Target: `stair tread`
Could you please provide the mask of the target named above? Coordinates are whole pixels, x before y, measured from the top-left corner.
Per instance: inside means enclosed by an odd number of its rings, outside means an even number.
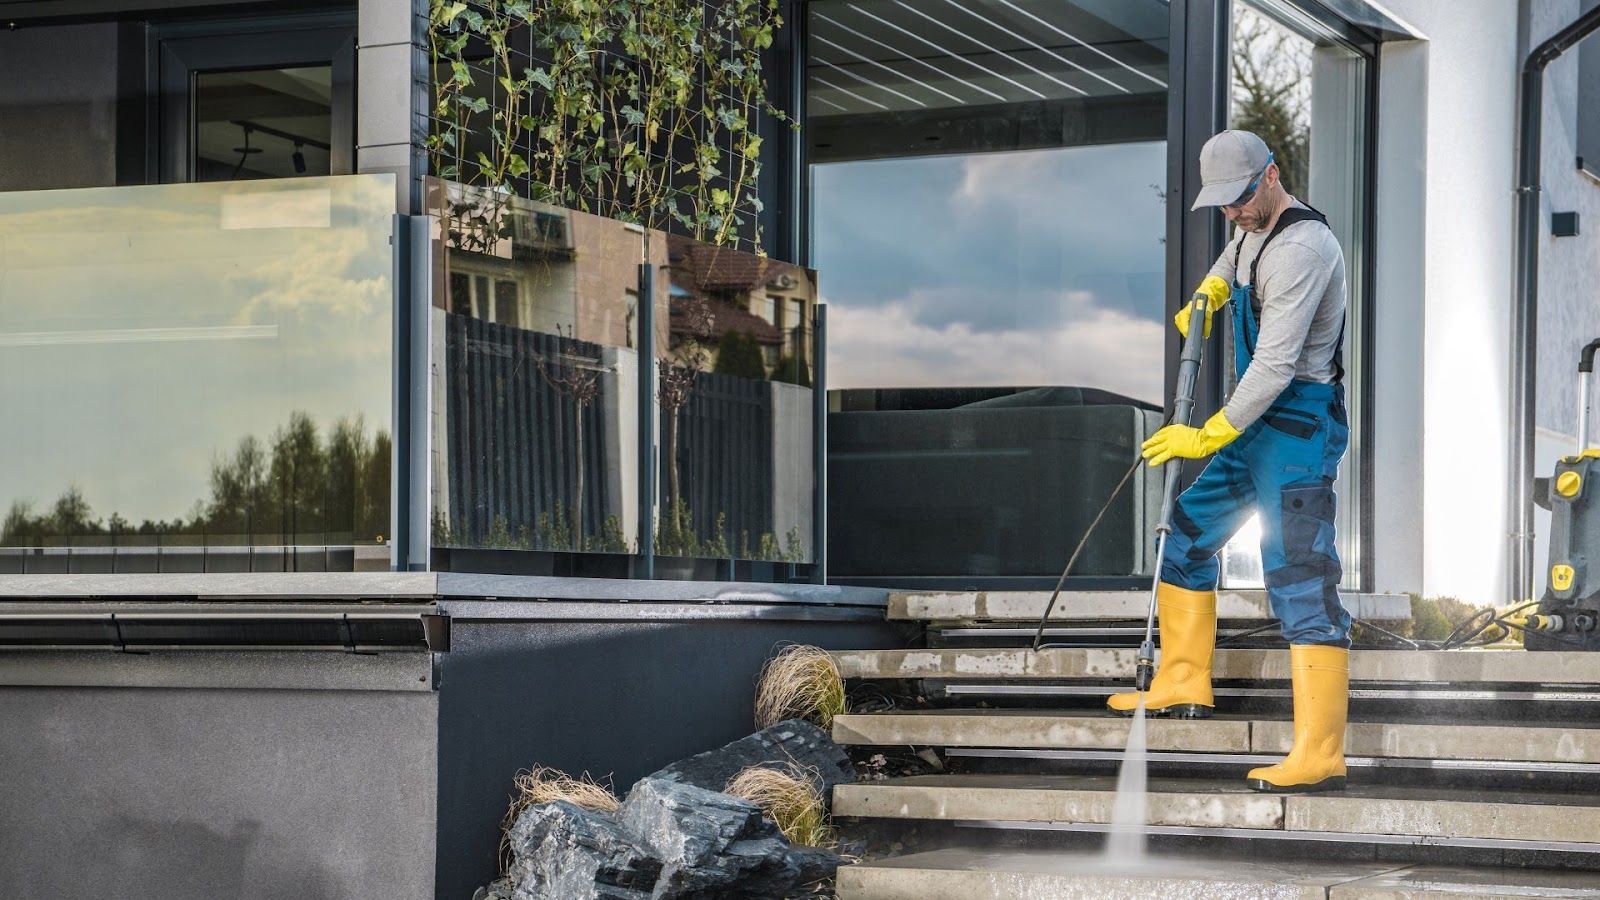
[[[1153,855],[1134,867],[1113,865],[1098,856],[1039,850],[995,850],[948,848],[859,863],[839,870],[840,900],[993,900],[1025,896],[1039,900],[1171,896],[1297,896],[1297,889],[1317,889],[1316,896],[1353,900],[1367,898],[1486,897],[1564,898],[1594,896],[1596,873],[1512,868],[1465,868],[1382,862],[1334,862],[1315,860],[1264,860],[1253,858],[1189,858]]]
[[[931,709],[844,715],[834,718],[833,738],[843,744],[1052,749],[1122,750],[1131,720],[1107,713],[1076,710],[995,709]],[[1347,728],[1346,749],[1348,756],[1562,763],[1600,763],[1600,727],[1589,723],[1529,722],[1414,722],[1357,720]],[[1152,718],[1147,721],[1147,744],[1153,752],[1285,753],[1292,744],[1293,724],[1288,718],[1223,713],[1203,720]]]
[[[888,619],[904,621],[1038,623],[1051,596],[1051,591],[926,591],[890,593],[887,611]],[[1051,622],[1075,622],[1127,620],[1143,621],[1148,610],[1149,590],[1116,591],[1063,591],[1051,613]],[[1387,621],[1410,620],[1410,599],[1404,594],[1341,592],[1341,599],[1351,614],[1363,619]],[[1266,622],[1273,618],[1265,589],[1219,590],[1217,603],[1219,619]]]
[[[1135,670],[1137,651],[1132,648],[1087,648],[1031,650],[1027,648],[940,648],[936,649],[835,651],[833,655],[845,678],[968,679],[1090,679],[1112,683],[1129,680]],[[1351,681],[1414,684],[1535,684],[1600,686],[1600,654],[1577,651],[1530,652],[1517,650],[1360,650],[1350,653]],[[1282,649],[1223,649],[1215,651],[1212,676],[1218,681],[1288,681],[1290,655]]]

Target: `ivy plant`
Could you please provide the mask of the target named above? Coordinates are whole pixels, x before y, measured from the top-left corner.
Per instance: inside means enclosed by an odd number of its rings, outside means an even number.
[[[754,125],[763,112],[792,129],[797,123],[768,100],[760,59],[783,23],[775,0],[430,0],[429,39],[433,65],[432,126],[426,140],[435,174],[481,196],[522,196],[664,230],[669,228],[709,243],[738,245],[742,234],[761,253],[759,179],[762,138]],[[498,215],[480,204],[473,227],[491,229]]]

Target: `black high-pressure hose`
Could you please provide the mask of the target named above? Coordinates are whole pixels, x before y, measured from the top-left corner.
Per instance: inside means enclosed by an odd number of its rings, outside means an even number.
[[[1511,631],[1528,632],[1530,628],[1506,618],[1538,603],[1534,600],[1502,611],[1494,607],[1484,607],[1455,625],[1450,634],[1442,641],[1416,640],[1402,636],[1363,619],[1352,617],[1352,622],[1387,637],[1402,649],[1419,650],[1447,650],[1471,647],[1492,643]],[[1054,607],[1076,562],[1102,520],[1144,460],[1141,455],[1127,470],[1095,517],[1074,549],[1044,610],[1031,643],[1031,652],[1047,649],[1069,648],[1073,645],[1060,643],[1042,644],[1042,636]],[[1274,619],[1261,626],[1216,641],[1216,647],[1254,636],[1278,626],[1278,622]],[[1546,634],[1550,638],[1584,648],[1582,644],[1559,636]],[[1492,639],[1478,640],[1486,633],[1493,635]],[[1498,626],[1503,633],[1490,632]]]
[[[1041,645],[1042,635],[1054,606],[1062,592],[1069,574],[1095,530],[1105,515],[1139,467],[1146,462],[1140,455],[1124,475],[1086,530],[1070,557],[1048,602],[1035,633],[1031,647],[1033,652],[1058,645]]]

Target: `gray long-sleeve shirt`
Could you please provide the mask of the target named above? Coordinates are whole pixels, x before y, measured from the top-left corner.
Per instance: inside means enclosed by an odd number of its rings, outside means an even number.
[[[1259,287],[1251,293],[1259,325],[1254,357],[1223,410],[1229,424],[1241,431],[1254,422],[1273,402],[1293,378],[1327,383],[1333,380],[1335,351],[1346,314],[1347,292],[1343,253],[1330,229],[1315,221],[1300,221],[1287,227],[1270,242],[1256,269]],[[1209,272],[1233,284],[1235,279],[1234,255],[1242,240],[1237,276],[1240,283],[1248,283],[1251,265],[1268,234],[1237,231]]]

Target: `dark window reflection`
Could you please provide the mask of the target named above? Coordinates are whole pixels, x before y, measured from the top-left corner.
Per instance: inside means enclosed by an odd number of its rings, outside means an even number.
[[[242,70],[196,74],[194,82],[194,172],[196,181],[221,181],[329,175],[332,120],[332,66],[323,66]]]

